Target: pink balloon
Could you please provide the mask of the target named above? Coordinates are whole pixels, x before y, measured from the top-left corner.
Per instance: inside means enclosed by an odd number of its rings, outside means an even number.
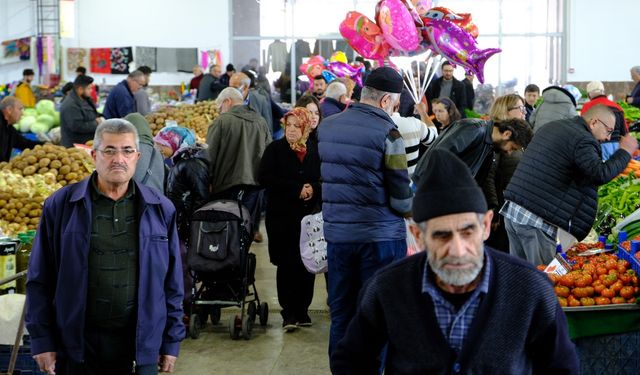
[[[386,41],[380,28],[371,20],[359,12],[352,11],[347,13],[346,17],[339,26],[339,31],[353,49],[365,58],[376,60],[381,63],[389,54],[389,45]]]
[[[417,46],[420,40],[419,33],[415,25],[413,17],[405,5],[399,0],[380,0],[376,7],[376,20],[386,40],[392,48],[405,51],[413,51]]]
[[[431,43],[431,48],[436,52],[447,58],[451,62],[464,67],[475,73],[481,83],[484,83],[484,76],[483,71],[486,60],[496,53],[501,52],[501,49],[491,48],[482,50],[478,49],[476,40],[471,34],[458,26],[446,20],[442,20],[432,19],[424,29]]]
[[[435,7],[430,9],[427,13],[423,15],[423,21],[424,25],[428,25],[431,19],[444,19],[449,21],[453,23],[471,34],[474,38],[478,38],[478,30],[477,26],[473,23],[471,14],[467,13],[456,13],[449,9],[444,7]]]
[[[403,2],[411,14],[417,27],[423,27],[423,22],[422,18],[428,11],[432,6],[432,0],[403,0]]]
[[[328,69],[338,77],[348,77],[354,80],[358,85],[363,86],[362,77],[364,70],[364,66],[361,64],[355,65],[351,65],[347,63],[339,62],[330,62],[328,65]]]
[[[325,69],[326,61],[322,56],[316,55],[311,57],[310,57],[308,61],[300,65],[300,69],[301,73],[305,74],[309,79],[312,86],[313,84],[314,76],[321,75]]]

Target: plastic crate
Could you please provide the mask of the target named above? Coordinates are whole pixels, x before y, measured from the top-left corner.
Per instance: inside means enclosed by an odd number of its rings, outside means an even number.
[[[574,340],[580,361],[581,371],[582,375],[601,374],[621,374],[637,375],[640,368],[640,331],[611,335],[606,335],[584,338]]]
[[[28,336],[24,336],[23,341],[24,345],[19,348],[17,359],[14,371],[14,374],[27,375],[39,375],[44,373],[40,372],[39,367],[32,357],[30,350],[30,342]],[[8,368],[12,350],[12,346],[4,345],[0,345],[0,373],[6,373]]]
[[[619,245],[618,246],[618,251],[617,255],[619,259],[627,260],[630,264],[632,269],[638,274],[640,274],[640,261],[639,261],[632,255]]]

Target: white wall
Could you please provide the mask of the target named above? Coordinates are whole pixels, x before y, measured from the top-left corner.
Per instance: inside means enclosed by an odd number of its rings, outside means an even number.
[[[16,39],[36,34],[35,13],[35,2],[28,0],[0,0],[0,42],[7,40]],[[27,68],[32,68],[36,65],[30,61],[0,65],[0,84],[8,83],[22,79],[22,71]]]
[[[574,73],[567,73],[567,81],[589,81],[593,80],[610,81],[630,81],[629,71],[632,66],[640,65],[640,53],[635,32],[640,12],[640,2],[636,0],[620,0],[606,1],[606,8],[601,0],[569,0],[569,40],[568,69],[573,68]]]
[[[74,47],[86,48],[140,46],[179,48],[220,49],[225,65],[230,57],[229,18],[229,0],[97,0],[76,0],[75,38],[65,38],[60,41],[63,48]],[[0,41],[35,34],[35,1],[27,0],[0,0]],[[189,83],[192,73],[159,73],[152,74],[151,85],[173,85],[182,82]],[[20,79],[22,70],[31,64],[25,63],[10,71],[5,65],[0,66],[0,82],[7,82],[15,73],[16,68]],[[107,84],[114,84],[123,79],[124,75],[110,75],[89,73],[100,84],[104,78]],[[75,78],[75,72],[66,72],[66,54],[63,49],[63,79],[67,80]],[[31,65],[36,65],[33,57]]]

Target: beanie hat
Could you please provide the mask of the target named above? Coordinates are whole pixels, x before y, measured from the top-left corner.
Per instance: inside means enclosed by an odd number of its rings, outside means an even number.
[[[453,214],[473,212],[485,214],[488,210],[486,200],[482,191],[472,176],[468,166],[461,161],[456,155],[445,149],[434,148],[428,155],[424,173],[418,182],[417,189],[413,202],[413,218],[416,223],[425,222],[432,218]]]
[[[553,89],[557,90],[563,93],[569,97],[571,101],[574,106],[577,106],[576,97],[564,87],[556,86],[549,86],[542,91],[542,95],[543,94],[547,91]]]
[[[85,75],[78,75],[75,79],[73,83],[74,86],[79,87],[86,87],[92,84],[94,80],[92,77]]]
[[[394,69],[390,67],[381,67],[372,71],[368,76],[364,84],[364,86],[370,87],[384,92],[393,93],[401,93],[403,88],[403,80],[401,75]]]

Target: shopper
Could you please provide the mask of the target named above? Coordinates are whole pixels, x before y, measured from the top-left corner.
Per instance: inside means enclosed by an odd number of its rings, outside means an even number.
[[[405,151],[407,156],[408,170],[409,177],[412,177],[418,162],[420,145],[429,146],[434,142],[438,135],[438,131],[435,124],[431,120],[428,114],[428,106],[424,101],[414,105],[421,119],[413,117],[402,117],[397,111],[392,114],[391,118],[396,125],[405,143]]]
[[[106,119],[117,118],[122,118],[130,113],[136,112],[136,104],[134,94],[143,87],[146,83],[144,75],[141,71],[137,70],[128,75],[126,79],[122,81],[113,87],[107,98],[105,105],[103,114]]]
[[[225,74],[220,75],[219,81],[225,88],[229,86],[229,82],[232,75],[236,73],[236,72],[235,68],[233,64],[227,64],[225,71]]]
[[[626,98],[626,102],[636,107],[640,108],[640,66],[634,66],[630,71],[632,80],[636,84],[630,94]]]
[[[20,100],[9,95],[0,101],[0,162],[6,162],[10,160],[11,154],[14,148],[20,149],[33,148],[37,145],[43,144],[43,142],[30,140],[23,137],[21,133],[12,126],[17,123],[21,118],[24,107]]]
[[[308,138],[308,142],[314,143],[317,150],[318,137],[317,135],[318,131],[318,127],[320,123],[324,117],[320,109],[320,104],[317,98],[312,95],[303,95],[296,101],[295,107],[300,107],[305,108],[311,112],[312,118],[311,126],[311,131]]]
[[[608,106],[596,105],[580,116],[565,120],[555,121],[539,130],[523,156],[504,194],[505,203],[500,212],[504,217],[509,240],[510,253],[537,265],[550,263],[555,254],[557,238],[568,238],[572,236],[579,240],[584,240],[593,225],[597,208],[597,187],[611,180],[624,170],[632,155],[639,147],[635,138],[629,135],[620,138],[620,149],[603,163],[599,143],[609,139],[615,128],[615,116]]]
[[[212,65],[209,69],[208,73],[203,75],[202,79],[199,82],[197,97],[197,101],[215,100],[220,93],[228,84],[224,85],[220,80],[221,76],[221,69],[219,65]]]
[[[467,107],[467,100],[465,92],[465,85],[454,77],[454,67],[448,60],[441,64],[442,76],[432,81],[428,87],[425,94],[428,100],[448,98],[455,104],[456,108],[462,111]],[[462,112],[460,116],[465,117]]]
[[[193,77],[190,81],[189,85],[189,89],[192,90],[199,90],[199,85],[204,75],[203,72],[201,65],[197,65],[192,68]]]
[[[590,81],[586,88],[589,101],[583,104],[581,111],[581,113],[586,112],[595,105],[602,104],[612,108],[615,116],[616,116],[615,129],[610,138],[610,142],[618,142],[621,136],[626,135],[629,131],[625,121],[623,109],[616,103],[608,99],[606,95],[603,83],[599,81]]]
[[[435,118],[435,124],[437,128],[440,132],[444,131],[448,126],[457,121],[461,119],[462,117],[458,109],[451,99],[447,98],[442,98],[438,99],[434,99],[431,101],[432,105],[432,110],[434,114]]]
[[[130,122],[136,128],[139,139],[139,146],[140,158],[136,166],[136,170],[133,178],[135,181],[148,187],[156,189],[159,193],[164,193],[165,170],[165,166],[162,154],[154,146],[154,141],[150,127],[146,119],[140,113],[133,113],[126,116],[124,119]]]
[[[550,86],[543,90],[542,93],[543,102],[532,113],[530,117],[530,121],[535,133],[546,124],[558,120],[571,119],[577,115],[576,106],[576,100],[572,94],[564,88],[557,86]]]
[[[282,308],[283,328],[286,332],[291,332],[299,326],[311,326],[312,322],[308,314],[308,309],[313,297],[315,275],[308,272],[302,262],[300,254],[300,245],[301,221],[303,217],[319,210],[321,201],[320,162],[316,144],[307,142],[313,120],[312,115],[306,108],[297,107],[286,114],[282,120],[285,131],[285,137],[270,144],[265,151],[259,168],[259,182],[266,190],[267,200],[265,224],[269,240],[269,256],[271,263],[277,267],[276,279],[279,303]]]
[[[509,249],[508,239],[504,224],[498,212],[504,203],[504,192],[523,154],[523,150],[515,150],[509,154],[495,153],[494,161],[483,186],[482,186],[490,209],[494,211],[491,235],[486,244],[493,248],[508,253]],[[496,99],[489,112],[490,119],[495,123],[516,119],[524,120],[526,115],[525,99],[516,94],[507,94]]]
[[[530,84],[525,87],[524,93],[526,114],[525,119],[530,123],[530,117],[536,107],[536,103],[540,95],[540,90],[538,86],[534,84]]]
[[[17,86],[15,90],[15,97],[19,99],[23,103],[24,107],[31,108],[35,107],[36,102],[36,98],[32,88],[31,83],[36,75],[32,69],[24,69],[23,72],[23,77]]]
[[[410,227],[421,248],[426,250],[392,265],[374,275],[361,294],[357,312],[331,359],[332,374],[376,374],[381,365],[378,358],[383,346],[387,346],[385,373],[402,374],[529,374],[579,374],[579,361],[574,344],[570,341],[566,317],[545,274],[522,261],[484,246],[483,241],[489,236],[492,211],[488,210],[484,197],[465,164],[447,150],[437,149],[429,160],[424,179],[419,183],[413,205],[413,218],[418,224]]]
[[[60,110],[60,117],[61,145],[65,147],[73,147],[74,143],[83,144],[92,139],[99,124],[104,121],[103,116],[99,115],[93,102],[90,96],[90,88],[93,82],[93,78],[85,75],[78,75],[74,81],[73,87],[63,101]]]
[[[474,106],[475,102],[475,93],[473,83],[475,77],[473,73],[469,71],[465,71],[465,79],[461,81],[464,84],[465,88],[466,104],[468,105],[464,108],[473,111]],[[464,109],[461,110],[464,111]]]
[[[404,142],[390,116],[398,103],[403,84],[401,75],[392,68],[384,67],[375,70],[370,73],[363,89],[360,103],[353,104],[344,112],[325,119],[319,127],[319,147],[322,174],[324,235],[327,242],[329,281],[328,295],[331,314],[329,353],[334,351],[355,311],[356,301],[360,288],[378,269],[406,255],[406,234],[404,217],[410,215],[412,194],[408,173]]]
[[[175,210],[171,202],[158,192],[132,180],[139,157],[137,131],[129,122],[119,119],[107,120],[97,128],[92,154],[97,169],[90,177],[60,189],[45,201],[39,228],[33,246],[28,270],[26,323],[31,339],[31,351],[41,371],[51,374],[123,374],[127,373],[150,374],[173,371],[180,344],[185,335],[182,306],[183,290]]]
[[[323,99],[325,95],[325,91],[327,87],[327,83],[325,77],[322,75],[318,75],[314,77],[313,82],[312,94],[319,100]]]
[[[155,147],[158,149],[164,158],[166,163],[169,167],[173,167],[173,160],[172,158],[179,149],[196,144],[196,140],[195,135],[192,130],[184,127],[174,126],[166,127],[160,130],[153,139]]]
[[[495,151],[508,154],[526,147],[532,137],[531,127],[524,120],[515,119],[499,122],[494,122],[490,120],[470,119],[462,119],[452,124],[437,138],[418,162],[413,178],[417,185],[426,171],[426,166],[432,151],[436,149],[446,149],[457,155],[470,169],[472,174],[480,186],[483,186],[492,166]]]
[[[216,101],[221,113],[208,128],[207,139],[210,168],[210,189],[213,199],[237,199],[239,191],[243,191],[243,202],[251,214],[255,235],[260,218],[262,191],[258,181],[258,170],[263,153],[271,139],[268,127],[263,117],[249,106],[243,105],[244,99],[240,91],[232,87],[223,90]]]
[[[98,96],[99,90],[98,86],[94,83],[93,83],[87,88],[88,93],[86,95],[92,99],[94,106],[98,104]],[[87,70],[86,68],[82,66],[78,66],[75,71],[77,75],[78,76],[83,75],[87,75]],[[63,96],[64,94],[64,87],[63,89]]]
[[[347,99],[347,90],[346,86],[342,83],[337,81],[332,81],[327,87],[325,91],[324,97],[320,104],[320,109],[325,116],[328,117],[335,114],[340,113],[346,108]]]
[[[148,86],[150,82],[150,78],[152,71],[148,66],[141,66],[137,69],[142,72],[144,76],[144,80],[145,84],[138,90],[134,93],[134,97],[136,104],[136,112],[144,116],[151,112],[151,104],[147,90]]]
[[[229,86],[236,89],[242,93],[243,99],[249,107],[253,109],[264,119],[268,126],[269,134],[271,134],[272,130],[273,120],[271,106],[268,98],[265,97],[254,88],[254,83],[252,79],[249,75],[250,73],[240,72],[242,73],[236,73],[230,78]]]

